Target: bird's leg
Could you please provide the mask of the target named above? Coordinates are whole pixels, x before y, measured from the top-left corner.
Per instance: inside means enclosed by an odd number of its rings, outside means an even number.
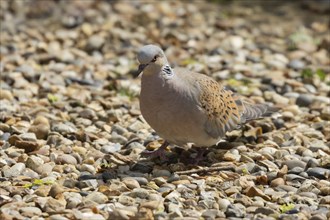
[[[166,161],[167,159],[165,155],[165,151],[166,147],[170,144],[166,141],[164,141],[164,142],[157,150],[151,151],[146,150],[141,153],[143,156],[154,157],[160,157],[161,160]]]
[[[197,154],[195,158],[194,157],[194,161],[193,164],[197,165],[198,163],[206,158],[204,155],[204,154],[206,150],[206,148],[202,148],[197,150]]]

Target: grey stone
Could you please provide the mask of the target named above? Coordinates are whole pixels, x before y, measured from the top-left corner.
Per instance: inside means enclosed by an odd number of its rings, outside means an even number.
[[[89,200],[99,204],[103,204],[107,202],[105,201],[109,201],[108,200],[107,196],[106,196],[100,192],[93,192],[89,194],[85,199],[85,200]]]
[[[322,214],[316,214],[312,216],[309,220],[327,220],[328,219],[326,215]]]
[[[5,177],[15,177],[21,174],[26,167],[24,163],[17,163],[11,167],[10,168],[3,171]]]
[[[102,47],[105,42],[105,40],[102,36],[96,35],[91,36],[88,40],[87,47],[88,50],[98,50]]]
[[[121,145],[117,143],[108,143],[110,144],[103,145],[101,149],[101,153],[102,152],[106,154],[113,153],[119,151],[121,149]]]
[[[68,164],[77,165],[77,161],[76,158],[69,154],[61,154],[63,155],[59,155],[56,160],[56,163],[59,164]]]
[[[50,216],[49,215],[49,220],[69,220],[69,218],[67,218],[60,214],[55,214]]]
[[[307,165],[306,163],[306,168],[318,167],[320,164],[318,160],[314,158],[310,158],[312,159],[308,160]]]
[[[304,86],[310,93],[314,94],[318,91],[317,90],[313,85],[309,84],[305,84]]]
[[[118,202],[124,205],[129,206],[134,205],[135,201],[135,199],[131,197],[121,194],[118,199]]]
[[[288,166],[289,171],[290,170],[294,168],[295,167],[300,167],[304,169],[306,165],[306,163],[300,160],[286,160],[288,161],[284,161],[283,164]]]
[[[97,188],[99,184],[97,180],[95,179],[87,179],[89,180],[85,180],[78,182],[79,188],[81,188],[90,187],[95,189]]]
[[[296,99],[296,103],[297,105],[302,107],[306,107],[310,106],[313,102],[314,100],[314,96],[307,94],[300,94],[298,98]]]
[[[158,169],[154,169],[156,170],[153,170],[153,177],[169,177],[171,176],[171,172],[169,170],[165,170],[161,169],[162,170]]]
[[[134,190],[127,195],[131,196],[133,198],[138,198],[145,199],[149,197],[150,192],[148,190],[141,188],[134,188],[136,189],[132,189]]]
[[[29,177],[33,179],[39,179],[39,177],[40,177],[38,173],[28,168],[26,168],[22,173],[23,176],[25,176]]]
[[[304,171],[304,168],[300,167],[294,167],[288,171],[288,173],[293,174],[298,174]]]
[[[183,216],[181,210],[183,208],[179,205],[174,203],[170,203],[166,206],[168,206],[168,210],[170,218],[184,217]]]
[[[96,170],[94,166],[89,164],[82,164],[80,168],[81,171],[86,171],[92,174],[95,174],[96,172]]]
[[[241,218],[245,216],[245,212],[242,210],[238,208],[234,205],[229,205],[226,211],[225,212],[227,218],[230,217],[232,217]]]
[[[140,185],[138,181],[132,178],[127,177],[128,178],[124,178],[122,181],[127,187],[131,189],[140,188]]]
[[[58,123],[60,124],[56,124],[52,127],[52,131],[53,130],[60,133],[66,134],[71,133],[75,133],[77,131],[76,127],[72,124],[68,125],[70,124]]]
[[[108,140],[114,143],[118,143],[122,145],[126,144],[128,140],[127,139],[127,138],[123,136],[116,133],[117,132],[112,132],[111,134],[111,138]]]
[[[90,109],[85,109],[81,111],[80,110],[79,115],[80,117],[88,119],[92,119],[96,118],[96,115],[94,110]]]
[[[149,173],[151,172],[153,168],[148,164],[139,162],[135,164],[134,164],[131,169],[133,171],[135,171],[143,173]]]
[[[22,139],[22,140],[36,142],[37,140],[35,133],[24,133],[18,136]]]
[[[51,198],[47,198],[46,201],[46,202],[43,207],[40,208],[45,212],[50,212],[57,213],[62,212],[65,208],[66,203],[65,205],[65,203],[56,199]]]
[[[63,183],[63,185],[64,187],[73,188],[77,185],[78,181],[77,180],[69,179],[65,179]]]
[[[321,179],[328,179],[330,176],[330,170],[328,169],[323,168],[319,167],[312,167],[314,168],[310,168],[306,171],[309,176],[311,176]]]
[[[143,177],[130,177],[136,180],[140,185],[147,185],[149,181],[145,178]]]
[[[214,209],[209,209],[207,210],[202,213],[202,217],[204,217],[206,219],[214,219],[218,216],[221,216],[221,211]]]
[[[43,213],[42,212],[39,208],[35,207],[23,207],[19,209],[19,210],[21,214],[22,215],[26,217],[32,217],[39,216]]]
[[[294,60],[290,61],[288,65],[290,68],[299,70],[304,68],[305,67],[305,63],[303,61],[299,60]]]
[[[269,216],[269,215],[278,214],[276,211],[270,208],[266,207],[260,207],[256,209],[255,214],[261,213],[262,214]]]
[[[26,167],[33,169],[32,170],[36,171],[40,168],[39,167],[43,165],[44,163],[43,159],[40,158],[34,155],[31,155],[31,157],[30,155],[26,161]]]
[[[218,200],[219,208],[221,211],[226,211],[229,205],[231,205],[231,202],[229,200],[225,199],[220,199]]]

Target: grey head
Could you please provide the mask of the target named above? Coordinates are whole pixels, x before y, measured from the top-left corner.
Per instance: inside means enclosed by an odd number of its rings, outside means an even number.
[[[138,53],[137,58],[140,64],[139,66],[139,70],[137,72],[135,76],[137,77],[142,71],[146,74],[150,74],[160,72],[160,70],[164,69],[164,67],[168,66],[168,62],[166,57],[163,51],[159,46],[153,45],[149,44],[151,45],[146,45],[141,48]]]

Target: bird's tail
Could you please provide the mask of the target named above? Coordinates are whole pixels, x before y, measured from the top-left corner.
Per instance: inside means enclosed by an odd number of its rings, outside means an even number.
[[[241,116],[241,123],[244,123],[251,120],[258,119],[264,117],[269,116],[274,113],[278,111],[279,109],[275,107],[272,107],[266,104],[256,104],[250,103],[246,101],[239,99],[235,100],[235,101],[240,110]]]

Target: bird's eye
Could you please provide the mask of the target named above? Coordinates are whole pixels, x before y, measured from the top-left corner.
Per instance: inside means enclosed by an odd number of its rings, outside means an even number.
[[[159,56],[157,55],[155,55],[151,62],[155,62]]]

